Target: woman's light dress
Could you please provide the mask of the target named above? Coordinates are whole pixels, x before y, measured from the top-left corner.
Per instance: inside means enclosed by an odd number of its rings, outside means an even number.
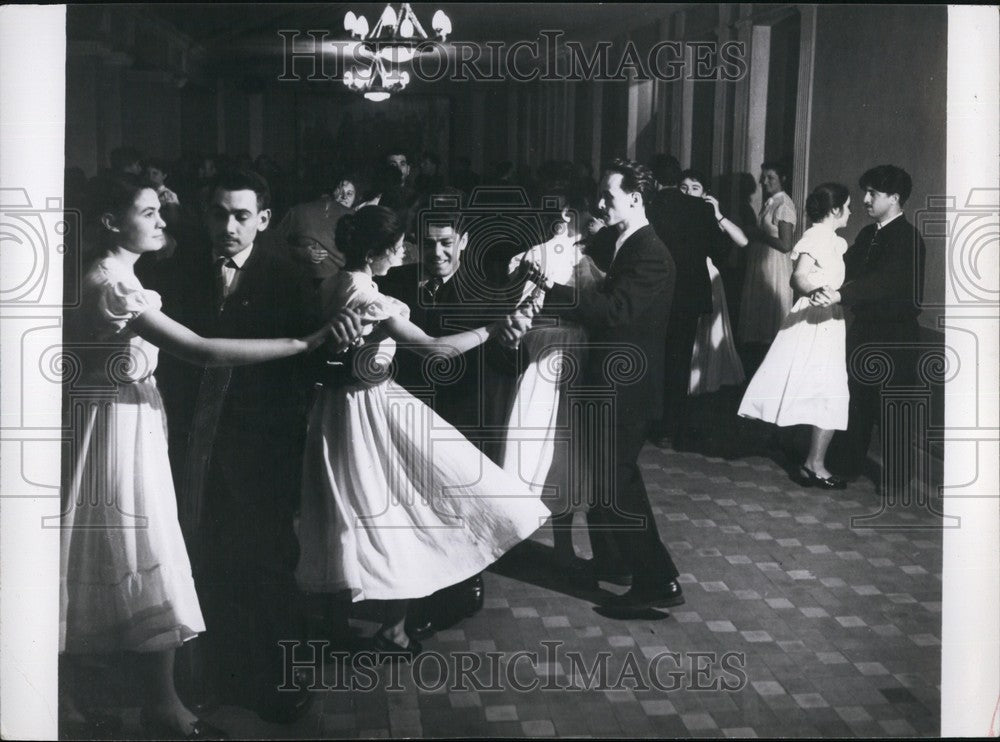
[[[747,248],[747,264],[740,309],[737,336],[739,342],[745,344],[771,344],[792,304],[792,291],[789,283],[792,272],[792,259],[787,255],[758,240],[752,240]],[[761,211],[758,222],[759,228],[774,238],[779,238],[778,223],[782,221],[795,225],[797,221],[795,205],[786,193],[780,192],[767,199]]]
[[[73,433],[71,460],[64,490],[61,544],[60,650],[73,653],[105,653],[121,651],[158,651],[177,646],[205,629],[177,514],[177,505],[168,456],[165,412],[153,375],[157,365],[158,349],[131,332],[128,323],[143,312],[160,308],[159,294],[142,288],[129,263],[112,255],[97,261],[84,277],[82,305],[71,321],[79,330],[67,339],[71,373],[69,402]]]
[[[813,306],[807,296],[798,299],[783,324],[759,369],[749,384],[739,409],[740,416],[756,418],[782,426],[805,424],[828,430],[845,430],[848,422],[849,397],[845,353],[846,329],[841,305]],[[848,245],[829,225],[817,224],[806,231],[791,253],[793,259],[807,254],[816,262],[808,278],[816,285],[839,289],[845,278],[844,254]]]
[[[568,397],[575,379],[578,383],[586,358],[586,333],[580,325],[537,318],[522,340],[528,363],[520,377],[508,421],[502,462],[505,469],[542,496],[556,515],[586,508],[589,490],[585,443],[589,439],[584,428],[586,415],[570,414]],[[604,280],[603,274],[572,237],[562,234],[513,258],[509,267],[512,273],[523,259],[534,261],[550,279],[557,283],[587,290]],[[528,285],[525,295],[532,289]]]
[[[710,258],[706,258],[712,289],[713,313],[700,316],[693,352],[688,394],[695,395],[714,392],[727,385],[741,385],[745,379],[744,368],[736,349],[721,275]]]
[[[400,301],[380,294],[370,275],[346,270],[327,280],[321,290],[328,315],[346,306],[358,311],[367,325],[364,345],[351,356],[354,383],[322,388],[312,408],[308,423],[299,532],[301,552],[296,574],[300,587],[308,592],[350,591],[352,600],[421,598],[477,574],[541,526],[550,514],[537,495],[495,464],[434,411],[387,376],[397,345],[378,325],[393,315],[408,318],[410,309]]]

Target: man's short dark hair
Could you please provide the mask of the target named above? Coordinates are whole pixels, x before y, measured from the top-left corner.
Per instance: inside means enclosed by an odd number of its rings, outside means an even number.
[[[666,187],[675,187],[679,185],[681,178],[681,167],[677,158],[669,154],[663,153],[658,153],[652,158],[650,168],[655,179],[659,185]]]
[[[401,155],[405,157],[409,162],[409,156],[406,148],[400,145],[395,145],[386,150],[385,158],[387,161],[389,157],[396,155]]]
[[[622,158],[617,158],[604,168],[605,174],[612,173],[617,173],[622,176],[621,189],[627,193],[640,193],[644,205],[648,205],[656,189],[656,182],[650,169],[638,162]]]
[[[888,195],[897,194],[899,198],[899,206],[904,205],[912,191],[912,180],[910,175],[903,169],[893,165],[879,165],[865,172],[858,181],[861,189],[871,188]]]
[[[217,175],[211,182],[209,192],[210,196],[220,189],[227,191],[237,191],[250,190],[255,192],[258,212],[270,208],[271,193],[267,180],[262,176],[254,171],[238,168],[226,170]]]

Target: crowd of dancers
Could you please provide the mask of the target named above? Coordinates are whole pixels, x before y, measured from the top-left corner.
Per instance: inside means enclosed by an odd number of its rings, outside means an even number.
[[[507,240],[502,250],[476,250],[495,223],[468,205],[473,175],[449,187],[431,157],[419,178],[403,153],[391,152],[368,190],[355,178],[337,178],[319,198],[288,208],[271,230],[271,190],[266,176],[247,167],[226,167],[179,196],[164,183],[167,165],[124,154],[117,170],[95,178],[80,195],[89,217],[82,303],[67,316],[67,346],[79,353],[80,379],[106,395],[68,396],[75,446],[64,487],[60,648],[68,658],[130,651],[140,656],[147,691],[142,723],[166,735],[200,739],[225,737],[175,685],[175,651],[202,633],[201,691],[217,702],[251,707],[265,720],[287,723],[306,711],[311,695],[277,690],[287,678],[281,640],[347,639],[350,603],[379,600],[381,623],[370,642],[386,658],[411,659],[422,651],[421,638],[482,606],[482,571],[550,520],[556,561],[568,579],[627,585],[625,593],[603,593],[602,608],[619,617],[685,603],[676,565],[659,534],[637,459],[647,441],[680,449],[691,443],[691,397],[745,382],[744,360],[753,372],[737,413],[781,426],[810,425],[812,441],[795,479],[803,486],[843,489],[864,460],[879,408],[878,391],[848,375],[849,354],[871,344],[900,355],[916,338],[924,244],[901,212],[912,186],[905,170],[886,164],[863,173],[858,184],[870,219],[850,247],[838,234],[850,216],[851,190],[837,182],[815,186],[804,205],[810,227],[794,242],[798,211],[787,194],[787,170],[779,163],[764,163],[761,174],[764,202],[758,217],[726,216],[704,177],[661,154],[647,166],[621,158],[606,166],[598,183],[571,168],[537,188],[559,210],[536,239]],[[571,533],[576,512],[585,512],[593,560],[578,559]],[[834,431],[846,431],[842,476],[826,465]],[[70,717],[94,717],[69,689],[65,699]],[[900,361],[897,382],[913,371]]]

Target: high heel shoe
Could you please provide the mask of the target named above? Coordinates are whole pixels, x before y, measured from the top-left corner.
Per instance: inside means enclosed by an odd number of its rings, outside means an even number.
[[[374,648],[382,662],[391,659],[399,659],[411,661],[424,650],[420,642],[411,638],[407,646],[400,645],[388,638],[379,631],[373,637]]]
[[[154,717],[147,709],[143,708],[140,713],[140,724],[146,730],[154,734],[160,739],[205,740],[228,740],[229,736],[225,731],[201,719],[195,721],[189,733],[185,735],[180,731],[163,721]]]
[[[847,486],[847,481],[834,477],[820,477],[813,471],[803,464],[800,468],[800,473],[804,473],[804,476],[800,477],[799,484],[804,487],[816,486],[822,489],[833,490],[844,490]]]

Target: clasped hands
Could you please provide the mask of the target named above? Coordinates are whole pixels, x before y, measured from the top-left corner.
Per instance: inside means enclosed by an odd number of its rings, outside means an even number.
[[[528,280],[535,284],[536,288],[532,292],[518,307],[515,311],[497,323],[494,329],[495,336],[502,345],[512,349],[517,348],[523,335],[531,328],[534,316],[540,311],[545,291],[552,285],[551,280],[546,277],[538,263],[526,258],[521,264],[521,268],[525,273]]]
[[[831,306],[840,302],[841,298],[840,292],[831,288],[830,286],[825,286],[815,290],[809,294],[810,304],[814,306]]]

